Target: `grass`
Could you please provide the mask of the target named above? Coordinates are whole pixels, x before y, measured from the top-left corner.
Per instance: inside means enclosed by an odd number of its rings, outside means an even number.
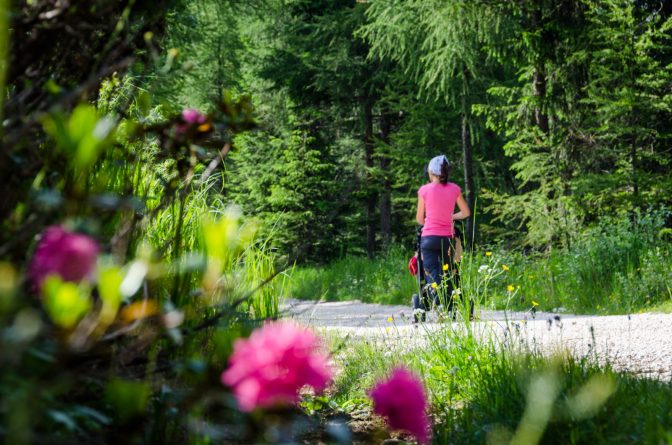
[[[464,256],[461,267],[463,291],[473,299],[479,308],[527,310],[538,305],[537,309],[547,311],[604,314],[627,313],[651,310],[669,310],[672,303],[672,251],[668,229],[664,228],[667,211],[658,211],[641,217],[634,229],[628,219],[605,220],[599,225],[578,234],[571,248],[556,249],[546,253],[511,251],[495,247],[480,249]],[[415,281],[405,268],[413,251],[397,245],[379,258],[372,260],[362,257],[348,257],[324,267],[300,267],[296,269],[288,286],[288,295],[302,299],[324,299],[329,301],[358,299],[364,302],[391,304],[409,304],[411,295],[416,292]]]
[[[483,444],[575,444],[672,443],[672,387],[670,383],[638,378],[613,371],[609,365],[600,365],[591,358],[576,359],[568,356],[544,357],[539,354],[499,347],[494,342],[478,341],[467,332],[447,329],[429,334],[427,347],[410,350],[402,345],[381,344],[371,340],[352,341],[336,356],[342,370],[337,379],[333,400],[345,412],[370,410],[370,402],[365,395],[374,383],[397,365],[402,364],[414,370],[424,381],[431,400],[435,443]]]
[[[571,248],[554,250],[549,254],[526,255],[518,252],[496,252],[488,259],[478,252],[465,269],[466,276],[476,276],[481,266],[499,268],[505,264],[509,270],[492,279],[491,291],[483,301],[487,306],[499,308],[510,306],[517,309],[529,309],[533,301],[537,302],[542,310],[562,310],[580,313],[601,313],[605,314],[637,312],[665,306],[671,299],[672,264],[671,245],[663,227],[666,213],[653,213],[640,219],[635,231],[628,221],[616,221],[606,220],[601,224],[582,233]],[[514,286],[515,295],[505,289],[510,285]]]
[[[369,303],[400,304],[410,304],[411,296],[416,290],[415,280],[409,273],[407,269],[408,258],[412,255],[398,246],[391,249],[380,257],[373,260],[363,257],[348,257],[330,264],[326,267],[299,267],[294,270],[291,281],[288,285],[287,294],[294,298],[310,300],[321,299],[329,301],[344,301],[357,299]]]

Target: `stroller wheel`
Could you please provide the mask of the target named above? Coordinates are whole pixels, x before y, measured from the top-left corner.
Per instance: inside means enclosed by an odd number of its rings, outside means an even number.
[[[413,323],[424,322],[426,319],[426,308],[424,304],[421,300],[418,294],[414,294],[412,297],[413,317]]]
[[[422,312],[414,313],[413,323],[415,324],[426,321],[426,314],[423,310]]]

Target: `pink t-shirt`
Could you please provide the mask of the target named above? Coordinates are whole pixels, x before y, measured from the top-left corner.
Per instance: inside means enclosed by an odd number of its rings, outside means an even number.
[[[422,236],[453,236],[453,222],[452,218],[457,200],[461,193],[460,187],[453,183],[442,184],[438,183],[429,183],[422,186],[418,191],[418,196],[422,198],[424,202],[425,212],[425,223],[422,232]]]

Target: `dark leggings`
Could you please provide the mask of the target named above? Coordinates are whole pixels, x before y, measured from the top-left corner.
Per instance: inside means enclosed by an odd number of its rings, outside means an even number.
[[[453,267],[453,238],[448,236],[423,236],[420,240],[420,251],[422,254],[422,261],[425,271],[425,276],[430,286],[432,283],[441,284],[444,276],[450,277]],[[448,282],[450,289],[448,296],[452,292],[453,288],[450,278]],[[443,268],[444,264],[448,266],[448,270],[444,272]]]
[[[436,304],[442,304],[449,312],[453,312],[454,300],[453,295],[453,290],[461,288],[459,273],[454,258],[455,247],[454,238],[442,236],[427,236],[421,238],[420,246],[426,278],[426,282],[429,284],[431,290],[431,283],[435,283],[439,284],[445,279],[446,286],[443,289],[439,287],[439,291],[431,291],[432,301]],[[469,301],[469,310],[470,318],[473,318],[473,314],[474,308],[473,301]],[[444,265],[447,265],[447,270],[444,271]],[[462,298],[465,303],[464,294],[462,294]]]

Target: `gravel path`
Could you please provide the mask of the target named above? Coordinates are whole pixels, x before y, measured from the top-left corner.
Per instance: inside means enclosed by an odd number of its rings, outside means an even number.
[[[672,314],[651,313],[615,316],[580,316],[539,312],[535,314],[518,312],[484,311],[469,325],[480,338],[495,338],[501,343],[515,343],[522,346],[549,354],[560,350],[568,351],[577,356],[595,355],[601,363],[607,361],[617,370],[627,371],[640,376],[672,381]],[[421,347],[425,342],[428,334],[441,329],[466,330],[465,322],[438,323],[435,314],[429,313],[428,322],[419,326],[411,323],[411,309],[406,306],[391,306],[362,303],[358,301],[317,303],[312,301],[286,300],[283,307],[286,315],[337,335],[347,335],[374,339],[391,347],[400,343],[408,347]]]

